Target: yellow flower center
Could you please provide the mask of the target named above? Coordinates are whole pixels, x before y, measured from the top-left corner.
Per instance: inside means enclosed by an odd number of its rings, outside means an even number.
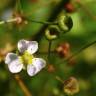
[[[33,55],[29,54],[26,50],[21,56],[19,56],[20,61],[24,64],[32,64],[32,59],[34,58]]]

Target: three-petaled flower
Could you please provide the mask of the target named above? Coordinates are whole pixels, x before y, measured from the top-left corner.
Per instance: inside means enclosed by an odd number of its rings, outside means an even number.
[[[40,58],[36,58],[32,55],[38,50],[38,45],[37,41],[31,41],[23,40],[23,39],[19,41],[18,44],[18,48],[19,54],[12,53],[8,53],[5,58],[5,62],[8,66],[10,72],[13,73],[18,73],[23,69],[27,69],[27,72],[29,76],[34,76],[35,75],[42,69],[46,66],[46,61],[44,59]]]

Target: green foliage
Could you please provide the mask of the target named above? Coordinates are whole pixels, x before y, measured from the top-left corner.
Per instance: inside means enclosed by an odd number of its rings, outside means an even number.
[[[63,84],[55,78],[58,76],[64,80],[68,79],[70,76],[74,76],[79,82],[80,87],[80,91],[75,95],[73,96],[94,96],[96,93],[96,58],[95,60],[96,54],[96,50],[95,52],[96,47],[95,45],[88,48],[73,58],[74,60],[70,62],[68,61],[64,61],[65,57],[61,58],[56,52],[56,48],[58,44],[63,43],[67,41],[70,45],[70,54],[72,54],[77,51],[84,46],[95,40],[96,40],[96,15],[96,4],[95,0],[84,0],[80,2],[83,4],[83,8],[82,5],[75,2],[75,0],[70,0],[72,4],[76,7],[74,12],[68,13],[65,12],[65,7],[64,9],[65,2],[63,1],[69,1],[67,0],[21,0],[21,7],[16,5],[17,0],[13,2],[12,0],[3,0],[0,4],[0,19],[2,22],[2,15],[4,11],[11,8],[13,13],[18,12],[18,9],[22,8],[22,15],[26,16],[29,20],[28,24],[18,24],[14,22],[15,23],[6,23],[2,25],[0,25],[0,59],[2,56],[2,50],[8,50],[5,48],[7,43],[11,43],[11,47],[15,46],[16,47],[11,50],[12,51],[16,50],[16,48],[18,40],[23,39],[27,39],[34,40],[38,41],[39,45],[39,51],[35,54],[36,56],[44,58],[47,62],[47,64],[46,68],[44,69],[39,73],[33,77],[29,77],[26,72],[27,71],[22,71],[20,74],[26,85],[32,94],[32,96],[66,96],[66,95],[63,90]],[[49,40],[46,40],[45,33],[45,31],[50,25],[33,22],[30,21],[33,20],[40,21],[42,22],[47,21],[52,22],[56,22],[57,18],[62,12],[71,16],[73,22],[73,26],[71,30],[68,32],[64,34],[60,34],[59,38],[53,41],[52,40],[52,44],[50,52],[50,63],[49,62],[47,57],[48,53]],[[9,71],[3,60],[0,64],[0,95],[3,96],[24,96],[23,92],[15,80],[13,75]],[[52,63],[54,70],[51,72],[48,71],[48,65]]]

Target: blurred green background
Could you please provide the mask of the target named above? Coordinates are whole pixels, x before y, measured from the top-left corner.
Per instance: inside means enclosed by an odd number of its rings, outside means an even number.
[[[81,2],[80,4],[74,0],[22,0],[20,1],[21,3],[18,2],[18,0],[0,0],[0,20],[8,20],[12,15],[12,14],[20,11],[24,12],[22,14],[30,19],[38,21],[55,21],[58,15],[63,11],[64,11],[69,14],[72,18],[73,22],[73,26],[71,30],[71,31],[66,34],[61,34],[63,35],[59,38],[53,41],[52,46],[52,50],[54,50],[58,44],[65,42],[67,42],[70,44],[70,48],[71,54],[77,51],[82,47],[91,42],[96,40],[96,1],[94,0],[76,0]],[[96,92],[96,46],[94,43],[94,45],[88,48],[76,56],[75,61],[75,63],[70,64],[67,62],[57,63],[60,62],[65,58],[60,58],[58,54],[52,53],[50,58],[50,62],[53,67],[54,67],[55,71],[53,72],[49,72],[48,70],[48,66],[40,72],[40,73],[33,77],[28,76],[26,71],[19,72],[26,85],[32,94],[32,96],[66,96],[63,90],[63,84],[54,77],[58,76],[64,80],[68,79],[70,76],[74,76],[78,80],[80,88],[80,91],[75,95],[73,96],[95,96]],[[26,39],[35,40],[39,42],[39,51],[36,55],[37,57],[41,57],[46,59],[47,62],[48,39],[47,41],[44,35],[44,32],[48,25],[41,24],[32,22],[28,22],[28,24],[23,24],[7,23],[0,25],[0,62],[1,60],[0,67],[0,96],[24,96],[23,92],[18,85],[14,77],[9,71],[7,67],[4,62],[4,58],[5,56],[4,52],[12,51],[16,49],[16,45],[19,39]],[[45,52],[45,54],[40,54],[39,52]],[[66,4],[71,4],[69,8]]]

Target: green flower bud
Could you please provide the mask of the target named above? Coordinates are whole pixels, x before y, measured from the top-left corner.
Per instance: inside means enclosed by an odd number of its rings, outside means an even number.
[[[53,40],[58,38],[59,36],[60,31],[58,27],[56,25],[52,25],[48,27],[45,31],[45,35],[48,40]]]
[[[57,19],[58,27],[59,25],[60,30],[66,32],[70,31],[71,27],[72,29],[73,23],[72,18],[70,16],[66,15],[60,15]]]

